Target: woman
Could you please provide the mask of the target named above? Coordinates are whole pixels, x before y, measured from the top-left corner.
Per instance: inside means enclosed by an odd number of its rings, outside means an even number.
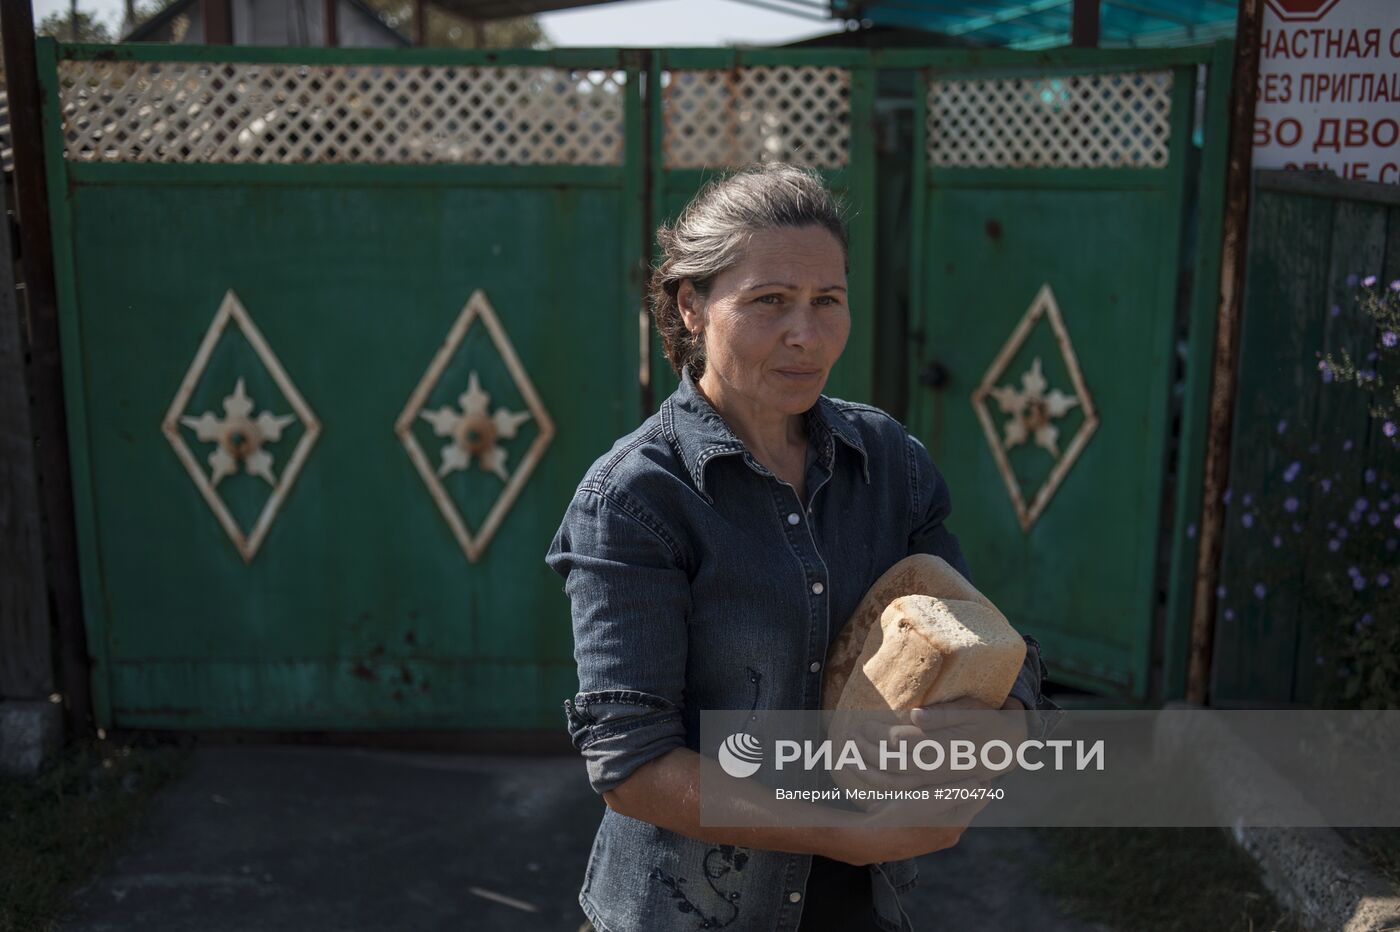
[[[839,207],[814,173],[771,162],[710,183],[658,237],[664,256],[650,286],[653,315],[680,385],[653,416],[595,461],[580,483],[546,557],[571,600],[580,693],[564,703],[570,736],[586,760],[589,782],[607,803],[585,874],[579,902],[597,932],[646,932],[714,928],[749,931],[912,929],[897,896],[915,882],[915,856],[955,845],[960,828],[718,828],[699,825],[699,770],[715,764],[698,753],[700,709],[818,709],[826,650],[865,592],[884,570],[911,553],[934,553],[968,576],[957,541],[944,525],[950,510],[949,493],[923,445],[883,410],[820,394],[850,335],[847,230]],[[1005,708],[1040,708],[1042,667],[1036,642],[1027,637],[1027,663]]]

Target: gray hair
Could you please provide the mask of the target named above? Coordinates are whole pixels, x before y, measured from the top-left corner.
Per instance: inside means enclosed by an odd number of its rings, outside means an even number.
[[[681,282],[689,278],[701,300],[707,299],[716,276],[738,264],[750,239],[758,233],[778,228],[797,228],[814,225],[828,229],[840,243],[847,273],[849,269],[849,240],[843,206],[814,171],[777,161],[748,166],[729,176],[710,180],[670,225],[663,222],[655,233],[663,258],[653,269],[648,292],[653,318],[662,339],[665,355],[678,376],[688,364],[696,381],[704,374],[706,358],[703,336],[689,332],[680,313],[677,296]]]

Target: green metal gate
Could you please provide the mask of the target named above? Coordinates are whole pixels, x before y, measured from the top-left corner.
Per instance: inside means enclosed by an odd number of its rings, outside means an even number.
[[[542,555],[580,475],[612,439],[633,427],[637,408],[636,247],[641,235],[642,140],[638,56],[617,51],[464,53],[235,48],[57,46],[40,45],[83,583],[98,721],[110,727],[373,728],[557,727],[558,698],[576,689],[570,630]]]
[[[583,469],[670,393],[676,382],[646,326],[641,293],[657,220],[675,215],[713,171],[778,157],[814,166],[851,204],[852,336],[826,392],[872,402],[881,374],[875,308],[889,304],[877,243],[876,78],[882,68],[917,75],[913,229],[897,242],[912,266],[909,424],[927,440],[954,491],[956,527],[983,588],[1046,644],[1056,681],[1142,698],[1155,616],[1165,626],[1167,694],[1181,677],[1198,478],[1219,211],[1219,187],[1198,190],[1191,116],[1206,127],[1203,178],[1221,179],[1230,46],[1168,52],[1063,54],[837,50],[384,51],[62,45],[41,41],[40,59],[84,599],[98,721],[105,726],[207,728],[557,728],[558,700],[576,689],[567,605],[541,557]],[[1016,405],[1027,372],[1046,379],[1066,461],[1045,504],[1024,493],[1019,513],[1003,475],[1034,489],[1048,470],[1034,437],[999,453],[1004,417],[984,423],[972,402]],[[1052,140],[1050,162],[1025,159],[1025,126]],[[1177,338],[1193,363],[1170,395]],[[1211,76],[1203,114],[1193,96],[1198,65]],[[1109,164],[1072,162],[1090,149]]]
[[[1054,681],[1129,700],[1181,694],[1194,543],[1215,290],[1231,45],[1208,48],[1127,52],[1070,50],[1041,54],[955,51],[892,53],[882,64],[916,68],[908,423],[923,437],[953,491],[953,521],[979,584],[1019,626],[1044,641]],[[1151,683],[1155,634],[1166,682]]]

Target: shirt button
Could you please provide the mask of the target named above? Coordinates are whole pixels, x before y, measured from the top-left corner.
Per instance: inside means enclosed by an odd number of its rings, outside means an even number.
[[[789,901],[795,903],[800,901],[802,896],[801,892],[795,891],[791,891],[788,896]]]
[[[814,582],[811,588],[814,594],[820,594],[823,592],[824,588],[823,584],[819,581],[818,582]]]
[[[787,517],[789,524],[794,525],[798,524],[800,520],[800,516],[796,512],[790,513]]]
[[[821,663],[816,661],[811,663],[809,668],[812,673],[815,673],[819,671],[821,667]]]

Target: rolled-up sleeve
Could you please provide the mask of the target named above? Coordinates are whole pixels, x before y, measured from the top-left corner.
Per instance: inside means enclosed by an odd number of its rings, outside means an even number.
[[[563,702],[567,726],[573,744],[583,754],[592,788],[601,795],[621,784],[640,766],[686,744],[682,712],[691,588],[676,545],[659,523],[622,493],[582,487],[573,498],[546,556],[546,564],[564,579],[564,590],[570,601],[579,693]]]
[[[942,557],[972,583],[972,577],[957,539],[945,526],[952,509],[951,495],[943,478],[924,445],[911,433],[906,432],[907,455],[910,463],[911,489],[911,522],[908,554],[927,553]],[[1053,729],[1064,712],[1042,695],[1042,683],[1047,674],[1038,640],[1022,634],[1027,649],[1023,666],[1009,695],[1018,699],[1032,712],[1032,737],[1046,737]]]

